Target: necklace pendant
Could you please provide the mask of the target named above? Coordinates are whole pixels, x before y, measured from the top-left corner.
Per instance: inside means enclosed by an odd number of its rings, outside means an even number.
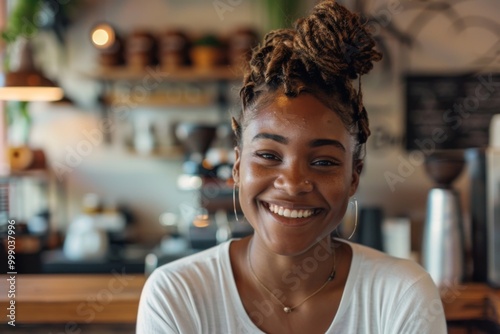
[[[286,314],[287,312],[287,314],[292,312],[292,308],[290,307],[284,307],[284,309],[283,309]]]

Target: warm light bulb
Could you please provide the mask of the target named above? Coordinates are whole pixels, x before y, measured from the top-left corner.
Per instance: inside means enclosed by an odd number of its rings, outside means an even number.
[[[106,45],[109,41],[109,34],[103,29],[98,29],[94,31],[92,35],[92,40],[94,44],[98,46],[102,46]]]
[[[91,33],[91,39],[93,44],[98,48],[104,49],[109,47],[113,45],[115,41],[115,33],[113,29],[110,25],[106,24],[102,24],[95,26]]]

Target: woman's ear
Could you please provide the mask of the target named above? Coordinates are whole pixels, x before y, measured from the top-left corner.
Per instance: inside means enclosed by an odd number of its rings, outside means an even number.
[[[240,180],[239,167],[240,169],[240,160],[241,156],[239,147],[237,145],[234,149],[236,157],[235,158],[235,162],[233,166],[232,172],[233,180],[236,184],[238,184]]]
[[[353,163],[352,175],[350,189],[349,195],[350,197],[354,195],[355,194],[359,184],[360,175],[363,169],[364,163],[363,165],[363,160],[359,159],[360,160],[355,160]]]

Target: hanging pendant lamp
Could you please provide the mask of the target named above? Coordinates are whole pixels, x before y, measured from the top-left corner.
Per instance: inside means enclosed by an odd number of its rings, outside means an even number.
[[[2,80],[4,81],[0,88],[0,100],[11,101],[56,101],[61,99],[64,95],[63,90],[37,70],[34,64],[31,43],[27,40],[21,41],[18,66],[15,70],[5,73],[3,78],[0,78],[0,85]]]

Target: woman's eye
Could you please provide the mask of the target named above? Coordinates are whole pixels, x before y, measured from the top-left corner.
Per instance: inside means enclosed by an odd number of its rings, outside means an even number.
[[[276,155],[269,153],[256,153],[257,156],[264,159],[269,160],[279,160],[279,159]]]
[[[336,166],[340,164],[336,162],[331,160],[317,160],[312,163],[315,166]]]

